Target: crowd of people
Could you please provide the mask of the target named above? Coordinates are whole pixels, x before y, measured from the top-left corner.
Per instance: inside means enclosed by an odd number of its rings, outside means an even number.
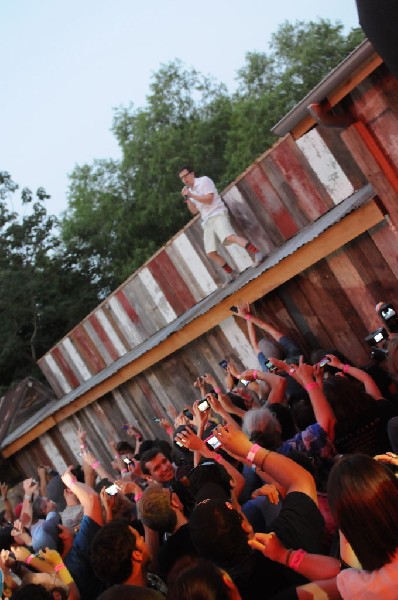
[[[289,337],[253,314],[248,304],[238,308],[237,316],[247,322],[249,338],[258,357],[258,366],[239,373],[233,363],[224,359],[225,379],[221,384],[212,374],[199,374],[193,385],[198,399],[180,413],[173,424],[163,418],[164,439],[144,439],[137,424],[125,426],[126,439],[110,441],[112,471],[99,462],[94,445],[83,430],[77,430],[82,462],[60,474],[45,466],[38,466],[37,478],[24,479],[19,503],[11,503],[6,482],[0,487],[2,497],[0,566],[2,598],[37,600],[117,600],[166,598],[171,600],[350,599],[397,599],[398,593],[398,481],[394,470],[398,467],[398,401],[397,394],[398,338],[393,334],[389,340],[388,368],[374,368],[371,373],[356,366],[337,349],[320,349],[305,361],[299,347]]]

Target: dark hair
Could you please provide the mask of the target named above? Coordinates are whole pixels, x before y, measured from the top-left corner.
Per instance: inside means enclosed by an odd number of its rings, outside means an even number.
[[[140,460],[144,453],[153,448],[157,448],[159,452],[163,454],[171,461],[172,453],[172,447],[170,443],[164,440],[156,439],[154,440],[145,440],[141,443],[139,453],[134,457],[139,460]]]
[[[361,564],[363,569],[370,571],[378,569],[390,562],[398,547],[398,482],[393,473],[385,466],[368,456],[361,454],[345,455],[333,468],[330,474],[328,484],[328,498],[332,513],[340,529],[351,545]]]
[[[192,541],[198,552],[203,557],[213,561],[219,566],[227,569],[244,561],[251,552],[247,542],[247,536],[242,528],[240,515],[230,504],[220,500],[207,499],[199,503],[191,513],[189,521],[189,529]]]
[[[11,595],[11,600],[52,600],[52,596],[50,592],[43,586],[39,584],[27,584],[19,589]]]
[[[366,393],[358,383],[345,377],[337,376],[333,376],[324,380],[324,392],[327,399],[332,408],[336,418],[337,423],[353,422],[371,409],[375,401],[370,395]]]
[[[99,596],[97,600],[164,600],[164,596],[158,592],[147,587],[143,587],[127,585],[116,585],[106,590]]]
[[[177,174],[179,175],[182,171],[187,170],[189,173],[194,172],[194,171],[191,166],[184,164],[186,165],[181,166],[179,169]]]
[[[116,445],[116,449],[119,454],[129,453],[134,454],[135,449],[129,442],[125,441],[119,441]]]
[[[229,590],[224,581],[222,571],[210,561],[194,557],[184,557],[175,564],[171,577],[171,582],[168,590],[167,599],[172,600],[212,600],[230,600]],[[175,578],[173,577],[175,572]]]
[[[96,575],[101,581],[112,584],[124,583],[130,577],[132,570],[132,554],[136,548],[136,537],[125,521],[111,521],[103,526],[96,534],[91,544],[90,553],[91,564]]]
[[[143,474],[150,475],[150,472],[146,465],[158,455],[161,454],[165,455],[164,454],[158,447],[152,447],[152,448],[146,451],[141,455],[140,462],[140,467]]]
[[[231,494],[231,477],[223,465],[221,465],[214,461],[209,459],[204,459],[188,474],[189,482],[189,487],[192,495],[196,498],[202,487],[210,483],[220,486],[225,491],[226,498],[230,498]]]

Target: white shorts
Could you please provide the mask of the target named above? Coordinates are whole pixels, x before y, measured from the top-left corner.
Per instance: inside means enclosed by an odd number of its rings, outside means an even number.
[[[232,235],[236,235],[227,213],[222,213],[222,214],[211,217],[204,223],[204,247],[206,253],[217,251],[218,243],[226,244],[230,243],[225,239]]]

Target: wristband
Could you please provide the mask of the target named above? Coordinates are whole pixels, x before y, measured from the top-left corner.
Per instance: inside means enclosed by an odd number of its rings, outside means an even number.
[[[261,447],[257,444],[253,444],[250,449],[246,457],[246,461],[247,460],[252,463],[253,463],[255,455],[258,451],[260,448]]]
[[[273,451],[269,450],[268,451],[262,462],[261,466],[261,470],[265,470],[263,468],[263,466],[268,457],[271,453]]]
[[[346,373],[347,374],[349,370],[351,365],[347,364],[344,364],[342,369],[343,373]]]
[[[32,498],[31,494],[25,494],[24,497],[24,499],[31,501],[31,497]]]
[[[294,553],[290,555],[289,560],[288,566],[292,569],[296,571],[299,567],[302,561],[307,553],[305,550],[301,549],[294,551]]]
[[[95,460],[91,465],[91,468],[95,470],[100,465],[100,461],[99,460]]]
[[[221,388],[217,387],[216,387],[214,388],[213,388],[215,393],[218,395],[223,393],[222,392]]]
[[[57,574],[61,569],[66,568],[64,563],[61,563],[55,566],[54,565],[54,570]]]
[[[134,501],[137,503],[139,501],[143,494],[142,491],[134,495]]]
[[[118,460],[120,458],[120,454],[115,454],[114,457],[115,460]]]
[[[257,370],[253,370],[252,377],[253,375],[254,380],[257,380],[258,378],[258,372]]]
[[[222,459],[222,456],[219,454],[215,454],[215,456],[213,457],[216,462],[220,463]]]
[[[318,387],[318,383],[315,381],[313,381],[304,386],[306,391],[308,392]]]
[[[247,319],[248,321],[252,319],[252,315],[248,313],[247,314],[246,313],[244,317],[246,321]]]
[[[168,426],[165,430],[168,435],[171,435],[173,432],[173,428],[170,426]]]
[[[29,565],[31,561],[35,558],[35,555],[34,554],[30,554],[30,555],[26,557],[25,562],[25,564]]]
[[[81,443],[80,448],[82,451],[86,451],[87,450],[87,446],[83,444],[82,445]]]
[[[125,474],[128,473],[128,469],[123,468],[122,470],[121,468],[121,474]]]

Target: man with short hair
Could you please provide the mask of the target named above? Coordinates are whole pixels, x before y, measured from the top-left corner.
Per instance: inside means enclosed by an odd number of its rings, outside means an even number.
[[[190,166],[183,166],[179,171],[179,176],[185,186],[181,191],[189,210],[194,215],[200,213],[204,231],[204,246],[207,256],[224,270],[226,278],[223,288],[235,280],[238,275],[217,251],[218,242],[224,245],[235,243],[247,250],[247,252],[254,255],[254,266],[260,264],[266,257],[265,253],[259,251],[255,245],[242,236],[237,235],[229,219],[227,208],[220,196],[213,181],[207,176],[196,178],[194,172]]]
[[[148,567],[152,558],[144,539],[138,532],[124,521],[111,521],[103,526],[97,533],[92,542],[90,551],[93,570],[99,579],[108,584],[118,584],[135,585],[141,587],[150,587],[166,593],[166,586],[158,577],[148,573]]]
[[[158,554],[159,573],[162,578],[166,579],[169,572],[178,559],[184,556],[197,554],[191,540],[188,527],[188,520],[184,513],[184,506],[178,496],[172,489],[164,488],[159,485],[150,485],[143,493],[138,503],[139,515],[145,527],[150,529],[159,534],[171,534],[159,549]]]

